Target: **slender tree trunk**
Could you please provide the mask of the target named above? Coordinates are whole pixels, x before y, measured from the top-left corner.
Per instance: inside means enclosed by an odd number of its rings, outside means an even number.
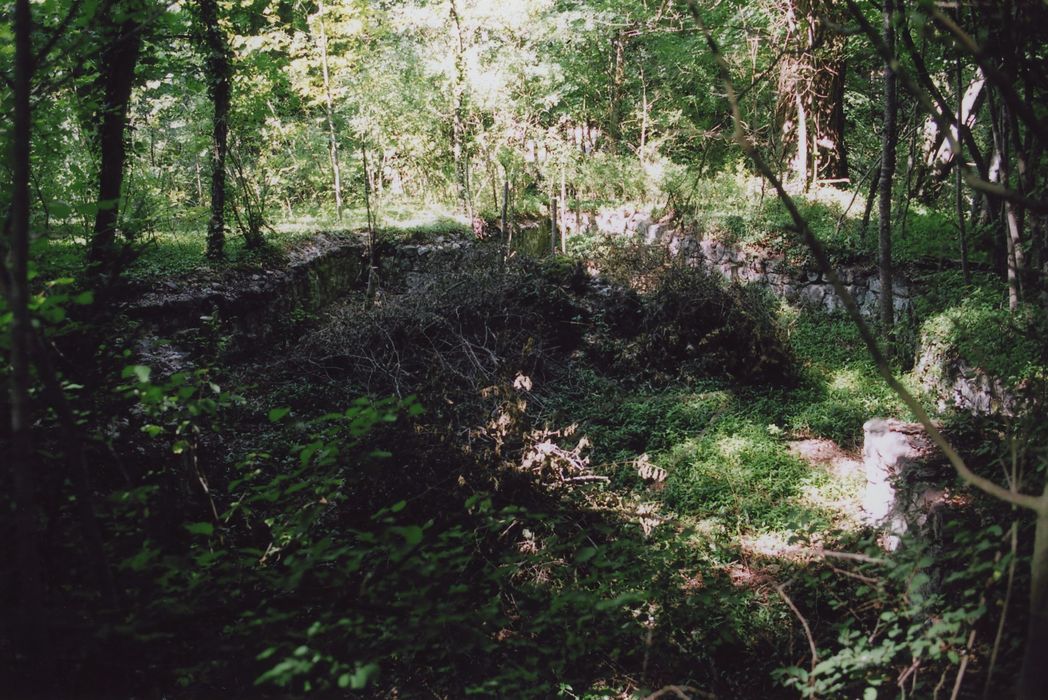
[[[623,101],[622,96],[625,79],[625,52],[626,38],[623,30],[617,33],[612,41],[609,71],[607,120],[606,127],[608,136],[616,147],[619,143],[622,136],[621,129]]]
[[[562,166],[560,181],[560,211],[559,215],[560,219],[561,245],[561,252],[566,254],[567,224],[567,219],[569,211],[567,200],[566,175]]]
[[[895,170],[897,135],[897,119],[898,105],[896,72],[889,61],[884,65],[884,115],[882,131],[882,155],[880,172],[879,231],[879,266],[881,287],[880,296],[880,309],[881,323],[885,334],[888,353],[892,353],[893,339],[894,309],[891,220],[893,181]],[[895,52],[895,0],[885,0],[883,12],[883,27],[885,44],[893,57]]]
[[[226,38],[220,25],[218,4],[216,0],[199,0],[199,13],[207,51],[206,64],[208,79],[208,89],[213,109],[211,156],[211,209],[207,238],[207,256],[214,261],[224,258],[225,232],[226,166],[229,128],[228,124],[231,99],[231,60]]]
[[[31,323],[28,305],[29,291],[28,286],[31,110],[30,97],[33,66],[31,39],[31,13],[29,0],[16,0],[14,10],[15,61],[13,83],[14,111],[11,156],[11,238],[10,243],[11,277],[8,301],[12,312],[10,354],[11,371],[9,380],[11,441],[9,463],[12,474],[15,531],[14,540],[18,606],[11,611],[20,653],[26,654],[31,670],[44,659],[46,635],[39,525],[32,460],[30,405],[30,373]]]
[[[511,235],[508,229],[507,220],[509,193],[509,183],[508,179],[504,181],[502,198],[501,219],[501,228],[503,239],[504,251],[503,262],[507,261],[510,253],[511,240]]]
[[[642,98],[642,115],[640,141],[638,151],[638,158],[643,166],[646,160],[646,155],[648,135],[649,105],[647,94],[647,88],[642,71],[641,76]]]
[[[379,279],[379,272],[377,263],[375,227],[371,204],[371,188],[369,170],[366,147],[361,143],[361,152],[364,175],[364,191],[367,221],[368,247],[368,257],[369,261],[368,278],[365,299],[365,310],[371,307],[378,289]]]
[[[114,274],[119,271],[119,255],[116,244],[116,235],[119,218],[119,208],[126,156],[125,130],[129,102],[142,41],[142,28],[135,19],[127,19],[117,27],[110,28],[111,35],[105,43],[100,59],[100,73],[98,81],[102,94],[102,103],[98,115],[99,125],[96,131],[100,157],[98,203],[93,234],[88,253],[89,270],[97,277]]]
[[[860,245],[865,248],[870,220],[873,206],[879,191],[881,170],[879,161],[874,170],[868,192],[860,227]]]
[[[551,228],[551,252],[556,255],[558,247],[558,209],[556,197],[551,194],[550,199],[550,210],[549,212]]]
[[[955,164],[954,169],[955,173],[956,207],[963,279],[966,285],[971,284],[965,214],[963,203],[962,176],[963,150],[954,155]],[[965,97],[962,92],[963,76],[963,69],[960,53],[958,53],[955,66],[955,84],[958,114],[958,123],[963,124],[965,120],[964,105]]]
[[[1023,266],[1021,231],[1021,208],[1005,199],[1003,203],[1004,222],[1003,227],[1007,286],[1009,293],[1009,308],[1014,311],[1018,308],[1022,298],[1021,273]],[[1007,107],[1002,100],[992,100],[992,133],[999,166],[999,182],[1006,187],[1012,187],[1010,130],[1011,126]]]
[[[799,92],[795,96],[795,101],[797,117],[797,148],[795,168],[800,191],[807,191],[809,186],[808,167],[809,146],[808,141],[808,118],[802,97]]]
[[[1042,500],[1042,508],[1037,517],[1031,563],[1031,592],[1029,604],[1029,617],[1023,663],[1021,668],[1018,699],[1023,700],[1043,700],[1048,683],[1048,611],[1048,487],[1046,487]]]
[[[319,46],[321,53],[321,62],[323,85],[325,96],[325,110],[329,141],[329,156],[333,177],[333,186],[337,220],[341,223],[343,206],[338,141],[334,121],[334,110],[330,79],[328,55],[328,41],[325,24],[325,6],[322,2],[318,4]]]
[[[453,91],[453,111],[452,140],[453,154],[460,200],[467,217],[472,225],[474,215],[471,189],[469,181],[469,164],[470,154],[467,146],[466,117],[465,56],[464,58],[465,42],[456,0],[451,0],[449,4],[451,17],[455,28],[455,71]]]

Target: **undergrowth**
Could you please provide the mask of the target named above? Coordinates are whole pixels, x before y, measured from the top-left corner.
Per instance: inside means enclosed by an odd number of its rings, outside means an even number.
[[[287,352],[221,373],[204,369],[171,374],[132,364],[100,406],[101,391],[80,397],[79,409],[117,416],[95,440],[108,554],[121,581],[119,607],[80,592],[87,573],[85,554],[70,550],[64,601],[86,631],[63,642],[72,685],[109,688],[113,694],[294,696],[357,693],[365,697],[642,697],[671,684],[729,697],[863,696],[903,682],[922,693],[963,654],[968,630],[990,624],[985,599],[1000,601],[1000,578],[1015,554],[1000,556],[1003,532],[981,511],[969,513],[950,535],[976,556],[956,562],[911,546],[888,558],[856,518],[863,476],[857,461],[863,422],[874,415],[908,417],[880,379],[847,320],[791,311],[767,298],[653,257],[602,253],[596,280],[571,259],[499,261],[497,249],[461,254],[458,269],[389,291],[364,313],[355,297],[287,344]],[[73,504],[64,505],[50,535],[57,542],[78,542]],[[831,445],[834,462],[808,460],[796,447],[810,440]],[[820,654],[812,661],[794,604],[808,616]],[[818,553],[835,548],[861,553],[857,561],[831,562]],[[899,673],[909,666],[925,670],[921,683]]]

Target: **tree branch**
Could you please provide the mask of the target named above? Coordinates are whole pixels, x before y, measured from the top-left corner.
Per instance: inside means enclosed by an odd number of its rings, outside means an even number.
[[[933,423],[925,409],[895,376],[870,328],[863,318],[853,297],[844,286],[829,260],[824,248],[791,197],[745,133],[730,71],[711,33],[703,21],[694,0],[688,0],[692,15],[706,37],[707,44],[718,66],[733,116],[735,140],[761,173],[773,186],[790,215],[821,270],[830,282],[860,334],[881,376],[922,425],[929,437],[940,449],[963,480],[988,494],[1006,502],[1041,513],[1048,513],[1048,506],[1045,499],[1007,489],[994,482],[971,471],[963,459]],[[857,10],[853,0],[846,0],[853,12]]]

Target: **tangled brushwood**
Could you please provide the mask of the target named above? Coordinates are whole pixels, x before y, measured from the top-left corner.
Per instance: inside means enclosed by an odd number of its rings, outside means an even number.
[[[784,333],[774,317],[773,303],[756,289],[729,284],[705,270],[689,267],[666,256],[619,246],[604,250],[591,265],[555,260],[514,259],[503,266],[494,247],[480,247],[460,255],[455,268],[414,276],[413,284],[398,294],[387,294],[374,309],[362,312],[352,303],[334,311],[329,321],[302,341],[311,366],[353,382],[365,393],[446,397],[475,392],[498,381],[512,380],[518,373],[547,382],[572,363],[588,363],[601,373],[640,380],[668,380],[685,376],[719,376],[745,383],[787,383],[795,377],[794,365]]]

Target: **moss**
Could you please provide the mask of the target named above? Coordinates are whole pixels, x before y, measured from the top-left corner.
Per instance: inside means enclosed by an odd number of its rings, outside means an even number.
[[[992,290],[977,290],[973,291],[957,305],[930,316],[921,327],[921,344],[924,352],[940,359],[939,366],[947,362],[961,362],[1005,383],[1008,388],[1015,389],[1027,381],[1048,375],[1048,314],[1034,306],[1025,306],[1015,311],[1009,310]]]

